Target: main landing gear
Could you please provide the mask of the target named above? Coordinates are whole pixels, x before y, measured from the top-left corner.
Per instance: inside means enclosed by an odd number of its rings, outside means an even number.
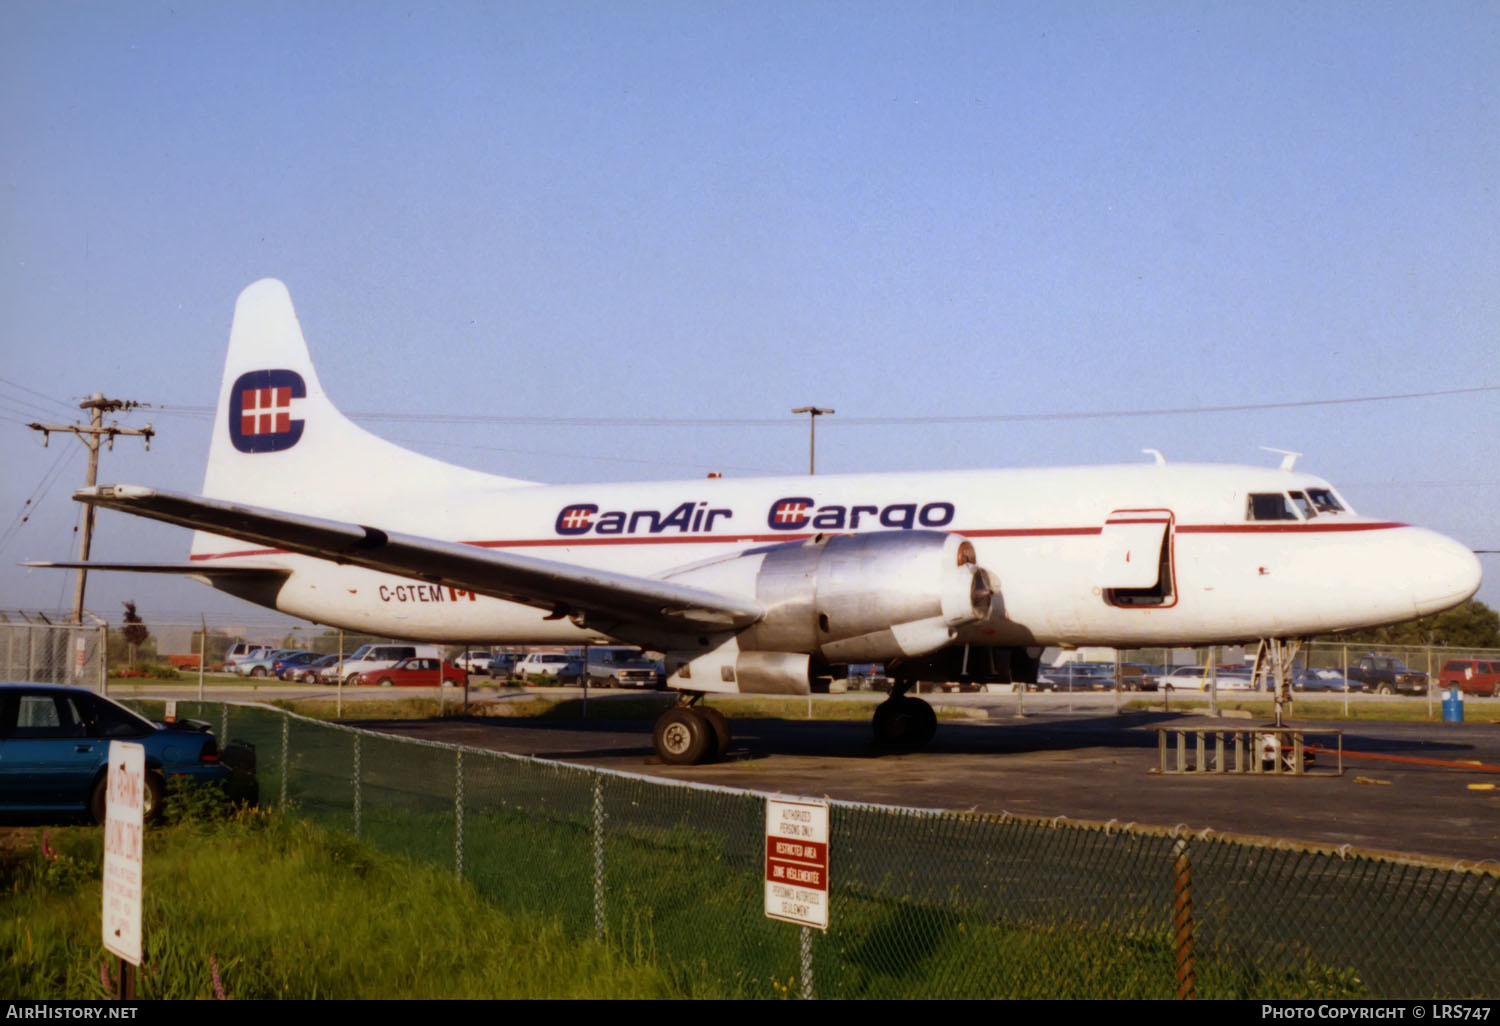
[[[664,763],[675,765],[693,765],[721,759],[727,755],[731,741],[731,734],[727,718],[718,710],[699,705],[702,694],[684,694],[679,697],[679,703],[666,711],[657,720],[653,733],[653,742],[659,756]]]
[[[905,694],[916,682],[899,682],[894,686],[889,698],[876,707],[872,723],[876,745],[885,749],[899,751],[914,751],[925,747],[933,739],[937,724],[934,709],[925,701]]]

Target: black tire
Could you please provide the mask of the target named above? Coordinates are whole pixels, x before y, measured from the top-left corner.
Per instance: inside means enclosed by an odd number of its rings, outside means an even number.
[[[95,781],[90,800],[90,813],[95,822],[101,825],[105,822],[107,794],[107,770]]]
[[[146,773],[146,792],[144,796],[144,821],[148,824],[158,821],[163,815],[165,786],[160,774],[149,769]],[[90,800],[90,813],[95,822],[102,825],[106,817],[107,791],[107,770],[95,781]]]
[[[709,708],[700,708],[696,710],[707,720],[712,729],[715,736],[714,756],[715,760],[721,760],[727,757],[732,741],[732,735],[729,723],[724,714],[717,709]]]
[[[1377,694],[1388,695],[1394,694],[1394,688],[1389,684],[1381,684],[1377,690]]]
[[[263,678],[267,675],[267,671],[261,667],[257,667],[252,670],[250,676],[253,678]]]
[[[695,765],[704,761],[717,746],[716,733],[709,720],[691,708],[679,706],[667,710],[657,719],[653,733],[654,746],[663,762],[672,765]]]
[[[391,687],[394,683],[392,679],[388,677],[383,677],[378,680],[378,686],[383,687]]]
[[[877,746],[894,750],[911,751],[923,748],[931,741],[936,729],[936,716],[931,706],[923,700],[907,696],[889,699],[877,706],[872,723]]]
[[[344,680],[345,686],[357,686],[359,682],[359,673],[351,673]]]
[[[146,771],[146,793],[144,797],[144,821],[148,824],[156,822],[161,818],[164,810],[165,785],[161,775],[153,771]]]

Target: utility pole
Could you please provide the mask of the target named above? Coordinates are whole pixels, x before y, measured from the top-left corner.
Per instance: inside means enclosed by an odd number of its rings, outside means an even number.
[[[808,414],[810,427],[809,468],[809,475],[815,475],[815,428],[816,418],[821,415],[830,415],[837,412],[831,408],[821,408],[814,406],[810,406],[795,409],[791,411],[794,415]]]
[[[119,427],[115,422],[105,427],[103,420],[105,414],[132,410],[143,405],[139,402],[105,398],[100,392],[80,403],[80,409],[90,410],[90,425],[47,425],[32,422],[28,427],[43,432],[45,448],[53,432],[74,434],[89,449],[89,458],[86,487],[94,487],[97,482],[98,457],[101,440],[106,439],[111,452],[116,435],[144,437],[147,451],[155,432],[149,424],[140,429]],[[95,518],[95,507],[86,504],[79,554],[79,562],[87,562],[90,554],[92,532]],[[83,620],[83,609],[87,571],[81,567],[77,573],[72,621],[81,624]]]

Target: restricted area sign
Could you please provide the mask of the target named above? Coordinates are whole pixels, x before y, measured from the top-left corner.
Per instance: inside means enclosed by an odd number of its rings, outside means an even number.
[[[103,873],[103,941],[106,949],[126,961],[138,966],[142,961],[141,930],[144,800],[146,785],[144,747],[139,743],[111,741],[109,751]]]
[[[829,825],[828,806],[824,803],[767,799],[766,838],[765,915],[771,918],[826,930],[828,926],[828,853]]]

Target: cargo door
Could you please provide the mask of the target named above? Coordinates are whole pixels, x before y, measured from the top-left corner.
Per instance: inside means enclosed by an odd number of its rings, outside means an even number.
[[[1175,604],[1175,578],[1173,566],[1174,517],[1170,510],[1119,510],[1110,514],[1102,530],[1101,547],[1100,585],[1108,603],[1124,607],[1161,607]]]

